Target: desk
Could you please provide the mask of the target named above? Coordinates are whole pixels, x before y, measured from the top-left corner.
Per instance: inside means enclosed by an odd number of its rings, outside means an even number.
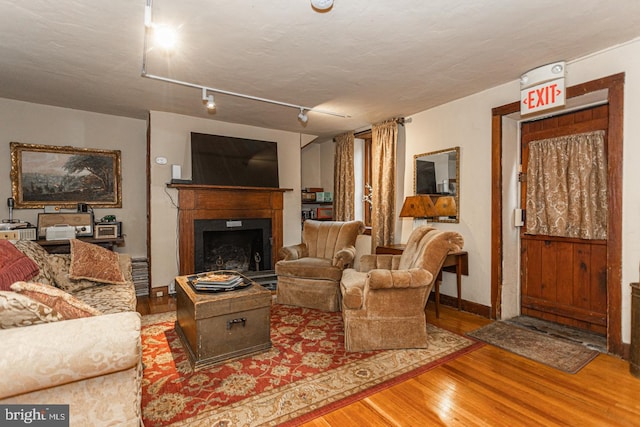
[[[36,242],[48,252],[52,254],[59,254],[70,253],[70,245],[69,240],[37,240]],[[125,242],[124,237],[112,238],[103,238],[79,237],[78,240],[98,245],[113,251],[116,246],[123,246]]]
[[[461,275],[468,275],[468,254],[465,250],[459,252],[453,252],[448,254],[436,278],[434,286],[435,292],[436,318],[439,318],[440,286],[443,271],[455,273],[456,275],[457,293],[457,300],[458,310],[461,310]],[[376,249],[376,254],[388,254],[399,255],[403,253],[405,246],[404,244],[392,244],[394,245],[378,246]]]

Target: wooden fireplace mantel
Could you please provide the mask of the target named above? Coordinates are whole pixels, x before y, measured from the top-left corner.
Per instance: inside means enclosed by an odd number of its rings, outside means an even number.
[[[283,245],[283,193],[294,190],[283,188],[241,187],[187,184],[166,184],[170,188],[178,189],[178,231],[180,266],[180,275],[192,274],[195,270],[194,251],[194,221],[202,219],[231,219],[254,218],[271,218],[272,236],[272,266],[277,260],[277,252]]]

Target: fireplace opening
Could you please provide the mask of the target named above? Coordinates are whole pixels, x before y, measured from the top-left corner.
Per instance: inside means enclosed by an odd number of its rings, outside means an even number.
[[[194,220],[194,238],[195,246],[194,255],[195,273],[217,270],[233,270],[243,272],[263,271],[271,269],[271,219],[261,219],[211,220]]]

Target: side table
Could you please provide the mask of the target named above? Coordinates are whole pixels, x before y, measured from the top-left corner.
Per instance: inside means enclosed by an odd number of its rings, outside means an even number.
[[[440,284],[442,280],[442,271],[456,273],[457,295],[457,305],[458,310],[461,310],[461,279],[462,275],[468,276],[468,251],[460,251],[449,253],[444,262],[443,265],[436,278],[434,286],[435,292],[436,318],[439,318],[440,288]],[[399,255],[403,253],[406,245],[402,244],[394,244],[392,245],[378,246],[376,249],[376,254],[386,254]]]
[[[49,253],[54,254],[68,254],[70,251],[70,244],[69,240],[46,240],[40,239],[35,241]],[[114,251],[115,247],[125,246],[125,237],[109,238],[78,237],[78,239],[88,243],[96,244],[112,251]]]

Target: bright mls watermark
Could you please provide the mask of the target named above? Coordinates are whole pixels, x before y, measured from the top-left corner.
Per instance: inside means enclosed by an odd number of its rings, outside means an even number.
[[[0,407],[0,426],[6,427],[21,426],[54,427],[69,427],[69,405],[56,405],[2,404]]]

